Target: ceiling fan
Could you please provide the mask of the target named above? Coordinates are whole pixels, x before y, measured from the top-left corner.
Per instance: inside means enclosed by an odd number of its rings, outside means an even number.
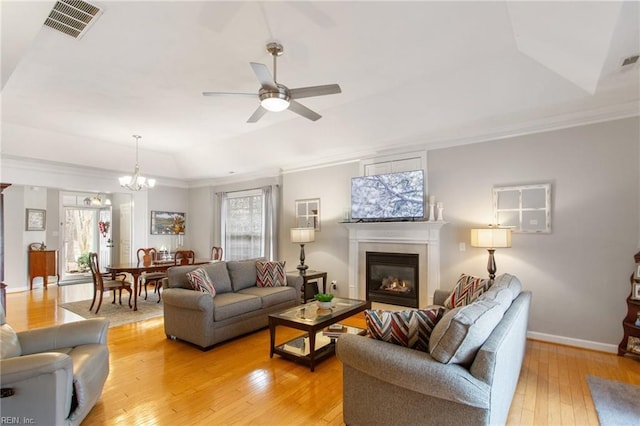
[[[302,98],[334,94],[341,93],[340,85],[336,84],[313,86],[291,89],[277,82],[276,78],[277,66],[276,68],[277,57],[283,54],[283,46],[275,42],[271,42],[266,45],[266,50],[273,56],[273,78],[266,65],[259,63],[251,62],[250,64],[260,83],[261,87],[257,95],[260,105],[247,121],[247,123],[256,123],[267,111],[276,112],[283,111],[288,109],[300,115],[313,121],[320,119],[321,115],[299,103],[295,100]],[[251,96],[256,96],[255,93],[204,92],[203,92],[204,96],[232,95]]]

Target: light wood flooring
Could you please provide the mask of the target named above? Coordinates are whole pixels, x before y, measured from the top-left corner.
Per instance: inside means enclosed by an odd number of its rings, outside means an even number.
[[[108,340],[110,351],[110,373],[100,400],[85,420],[82,425],[207,425],[246,424],[275,425],[342,425],[342,386],[341,363],[334,357],[320,363],[313,374],[305,367],[274,356],[269,359],[269,333],[266,329],[220,345],[206,352],[179,341],[168,340],[164,334],[162,318],[110,328]],[[528,340],[526,357],[508,420],[508,425],[599,425],[586,380],[587,374],[640,385],[640,362],[610,354]],[[48,290],[36,289],[31,291],[7,294],[7,321],[17,331],[80,320],[78,316],[58,307],[62,303],[91,298],[91,285],[81,284],[62,287],[50,285]],[[296,330],[279,327],[277,333],[279,342],[299,334]],[[358,315],[346,322],[352,325],[364,327],[364,316]],[[110,303],[107,294],[104,303]]]

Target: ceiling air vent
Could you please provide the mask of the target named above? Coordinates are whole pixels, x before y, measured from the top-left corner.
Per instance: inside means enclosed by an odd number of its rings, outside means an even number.
[[[634,55],[623,59],[622,64],[621,66],[625,66],[632,65],[638,62],[638,60],[640,57],[640,55]]]
[[[44,25],[48,26],[54,29],[76,38],[80,38],[84,34],[91,24],[102,12],[100,8],[81,0],[58,0],[49,15],[45,21]]]

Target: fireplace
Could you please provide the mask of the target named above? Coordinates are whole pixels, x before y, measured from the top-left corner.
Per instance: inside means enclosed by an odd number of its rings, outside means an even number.
[[[366,298],[370,301],[417,308],[419,304],[419,255],[414,253],[395,253],[373,252],[367,251],[365,256],[366,264]]]

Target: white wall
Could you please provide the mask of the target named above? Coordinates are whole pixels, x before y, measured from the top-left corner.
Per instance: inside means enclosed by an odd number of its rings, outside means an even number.
[[[350,191],[351,177],[358,176],[359,172],[359,164],[356,162],[287,174],[283,175],[283,186],[282,197],[283,203],[280,227],[280,260],[286,260],[287,270],[296,271],[295,267],[299,264],[300,245],[290,242],[290,228],[295,227],[295,200],[301,199],[320,198],[320,212],[321,230],[315,234],[315,241],[305,245],[305,263],[312,269],[328,272],[328,281],[336,280],[338,284],[337,294],[347,298],[348,292],[348,272],[347,268],[348,254],[348,230],[339,222],[343,220],[344,211],[350,209]]]

